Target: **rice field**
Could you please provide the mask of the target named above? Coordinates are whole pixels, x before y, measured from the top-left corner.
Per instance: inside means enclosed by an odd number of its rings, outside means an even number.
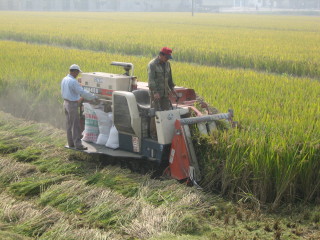
[[[240,121],[240,128],[205,138],[199,137],[198,155],[202,165],[206,180],[202,183],[206,188],[236,199],[249,199],[263,203],[272,203],[274,209],[283,203],[300,201],[317,202],[320,196],[320,84],[319,80],[320,22],[318,17],[300,17],[240,15],[209,15],[205,14],[192,18],[183,13],[172,16],[168,14],[106,13],[9,13],[3,12],[0,16],[0,49],[1,82],[0,89],[2,103],[6,102],[12,112],[30,117],[42,118],[56,125],[61,125],[61,112],[60,81],[67,73],[68,66],[76,62],[85,71],[96,71],[115,72],[120,70],[108,65],[112,60],[131,62],[135,65],[135,73],[141,81],[147,81],[146,68],[147,64],[161,46],[167,45],[174,48],[174,60],[172,64],[174,80],[177,85],[194,88],[198,94],[213,106],[222,111],[232,108],[235,112],[235,120]],[[7,93],[16,93],[13,97]]]
[[[251,68],[264,71],[314,77],[320,77],[319,63],[320,57],[320,21],[318,17],[239,15],[217,14],[198,14],[193,18],[187,13],[129,13],[55,13],[45,12],[39,13],[1,12],[0,19],[0,39],[30,42],[62,46],[131,55],[141,55],[149,57],[158,52],[159,46],[168,45],[174,49],[175,60],[194,63],[227,67]]]

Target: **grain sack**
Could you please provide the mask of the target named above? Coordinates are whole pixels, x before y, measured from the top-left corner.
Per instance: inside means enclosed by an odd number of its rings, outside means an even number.
[[[99,134],[98,121],[97,116],[93,107],[88,103],[83,103],[84,108],[85,122],[85,127],[82,140],[88,142],[96,142]]]
[[[110,132],[112,125],[112,113],[106,113],[103,111],[99,109],[95,109],[95,112],[97,116],[99,129],[99,135],[96,144],[102,145],[106,145],[107,142],[110,134]]]
[[[106,147],[108,147],[114,149],[119,148],[119,135],[117,130],[115,126],[113,124],[110,132],[109,138],[107,142]]]

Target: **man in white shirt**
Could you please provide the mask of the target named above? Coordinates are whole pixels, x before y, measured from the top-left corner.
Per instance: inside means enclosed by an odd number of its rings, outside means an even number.
[[[61,81],[61,93],[64,100],[64,108],[66,117],[67,137],[69,147],[74,147],[79,150],[86,150],[87,148],[82,145],[81,138],[80,118],[79,117],[78,107],[80,96],[88,100],[93,100],[97,98],[96,96],[85,90],[81,86],[77,80],[77,77],[81,71],[79,65],[74,64],[69,67],[70,73]]]

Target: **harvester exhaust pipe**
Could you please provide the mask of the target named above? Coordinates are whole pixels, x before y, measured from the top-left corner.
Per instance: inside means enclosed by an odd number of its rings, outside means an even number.
[[[113,61],[111,64],[111,65],[116,66],[120,66],[124,68],[126,72],[127,75],[133,77],[134,71],[134,65],[132,63],[120,62]],[[130,69],[131,71],[131,76],[129,73]]]

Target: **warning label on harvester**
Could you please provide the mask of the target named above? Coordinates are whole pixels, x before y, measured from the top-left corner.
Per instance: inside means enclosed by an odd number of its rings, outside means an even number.
[[[139,139],[138,137],[132,137],[133,151],[136,152],[140,152],[140,148]]]

